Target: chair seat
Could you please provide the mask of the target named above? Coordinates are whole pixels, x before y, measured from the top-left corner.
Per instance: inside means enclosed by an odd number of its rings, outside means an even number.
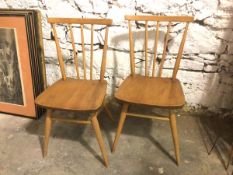
[[[185,104],[185,100],[182,88],[180,83],[178,79],[167,78],[153,77],[148,77],[137,75],[133,76],[129,76],[121,85],[115,95],[116,98],[121,101],[135,104],[150,105],[148,106],[163,107],[179,108],[181,107]]]
[[[107,83],[106,81],[92,80],[69,79],[68,79],[66,80],[60,80],[56,82],[37,97],[35,101],[37,105],[44,107],[44,108],[59,109],[78,111],[88,111],[97,110],[102,105],[105,95],[106,91]]]

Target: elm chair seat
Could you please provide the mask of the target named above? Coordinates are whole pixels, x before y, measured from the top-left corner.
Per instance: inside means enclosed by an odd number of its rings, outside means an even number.
[[[185,100],[182,88],[179,80],[177,79],[168,78],[152,77],[148,77],[137,75],[133,76],[131,76],[127,77],[121,85],[118,90],[115,94],[115,96],[118,100],[123,101],[128,103],[146,105],[157,107],[172,107],[177,108],[181,107],[185,104]]]
[[[45,108],[58,109],[70,110],[75,111],[91,111],[98,110],[102,105],[106,92],[107,82],[105,81],[93,80],[71,79],[63,80],[61,79],[53,84],[53,85],[49,87],[42,93],[37,97],[36,102],[39,105]]]

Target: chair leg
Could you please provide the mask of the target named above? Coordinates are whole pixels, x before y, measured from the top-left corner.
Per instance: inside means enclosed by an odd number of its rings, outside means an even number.
[[[106,150],[105,148],[103,139],[101,133],[99,125],[97,118],[97,113],[98,115],[97,111],[91,119],[92,124],[93,128],[94,128],[98,143],[99,143],[100,150],[101,150],[104,161],[106,167],[108,167],[109,164]]]
[[[112,148],[112,152],[114,152],[116,148],[116,146],[119,140],[120,135],[122,131],[123,126],[126,118],[126,115],[128,108],[129,105],[126,103],[124,103],[122,109],[120,119],[117,130],[114,142]]]
[[[231,161],[232,161],[233,155],[233,145],[232,143],[230,154],[228,160],[228,162],[226,168],[227,170],[229,166]]]
[[[47,155],[48,147],[49,138],[51,130],[52,121],[51,116],[52,111],[51,109],[47,109],[47,112],[45,121],[44,136],[44,140],[43,153],[43,157],[45,157]]]
[[[171,113],[170,116],[170,125],[172,133],[173,140],[175,151],[176,158],[177,164],[178,166],[180,162],[179,147],[179,140],[177,131],[176,116],[174,113]]]

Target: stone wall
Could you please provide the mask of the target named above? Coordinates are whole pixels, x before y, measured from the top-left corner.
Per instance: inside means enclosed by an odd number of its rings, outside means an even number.
[[[108,82],[108,93],[110,96],[129,73],[129,50],[127,34],[128,34],[127,24],[124,19],[124,15],[129,14],[179,15],[191,15],[195,17],[195,21],[190,25],[182,62],[178,76],[182,83],[186,98],[187,106],[196,109],[203,108],[217,112],[226,111],[232,111],[233,105],[233,9],[233,0],[165,0],[100,0],[96,1],[92,0],[42,0],[38,1],[34,0],[29,1],[25,0],[1,0],[0,7],[5,8],[33,8],[41,10],[43,18],[43,38],[45,49],[46,63],[48,83],[50,84],[61,77],[56,59],[56,54],[54,42],[51,38],[51,30],[50,26],[46,21],[46,17],[88,17],[109,18],[113,18],[113,24],[110,28],[109,35],[108,62],[106,72],[106,79]],[[173,47],[180,37],[179,28],[171,34],[173,35],[168,44],[172,46],[168,51],[168,58],[165,64],[165,72],[170,72],[170,62],[174,62],[173,54]],[[68,47],[63,46],[64,56],[68,65],[68,74],[74,74],[72,67],[73,63],[70,58],[70,51]],[[137,55],[143,54],[140,48],[137,48]],[[97,37],[96,42],[96,47],[101,41]],[[100,30],[97,35],[102,35]],[[143,59],[138,62],[144,63]],[[61,26],[59,30],[64,30]],[[95,51],[98,52],[98,46]],[[99,64],[97,60],[96,64]]]

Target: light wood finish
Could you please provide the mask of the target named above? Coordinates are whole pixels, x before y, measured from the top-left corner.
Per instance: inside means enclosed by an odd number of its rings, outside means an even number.
[[[109,29],[107,25],[105,33],[105,38],[103,51],[102,60],[101,66],[100,79],[102,82],[104,80],[104,76],[106,64],[106,60],[107,48],[108,35],[108,31]]]
[[[62,76],[63,79],[66,80],[65,66],[64,63],[61,50],[59,43],[58,37],[57,35],[56,28],[55,24],[52,24],[53,34],[54,34],[56,47],[58,59],[59,64]]]
[[[177,165],[180,163],[179,150],[179,145],[176,122],[176,117],[174,113],[172,113],[168,116],[159,116],[139,114],[128,112],[128,105],[146,105],[144,106],[163,108],[171,110],[175,109],[182,108],[185,103],[184,95],[180,81],[176,77],[177,72],[179,68],[180,62],[182,55],[187,34],[188,26],[189,22],[193,22],[193,17],[183,16],[144,16],[141,15],[137,16],[125,16],[125,19],[128,20],[129,34],[130,55],[131,75],[126,78],[120,86],[115,95],[116,99],[117,99],[123,103],[123,106],[119,123],[114,143],[113,142],[112,150],[115,151],[123,126],[126,116],[138,117],[143,118],[164,120],[165,121],[169,121],[171,128],[175,150]],[[179,22],[186,23],[183,32],[183,36],[181,41],[180,46],[177,50],[177,58],[176,62],[174,66],[173,73],[172,77],[162,77],[162,72],[164,63],[166,58],[168,47],[169,35],[174,22],[176,23]],[[143,55],[145,58],[145,76],[136,74],[135,71],[135,66],[134,45],[136,40],[133,36],[132,23],[138,22],[145,25],[145,42],[144,40],[145,54]],[[156,63],[156,59],[158,54],[158,43],[160,30],[160,26],[164,26],[164,23],[167,24],[167,31],[164,38],[162,57],[159,67],[158,73],[158,77],[156,77],[155,67]],[[153,47],[154,55],[151,59],[152,59],[152,66],[148,65],[148,56],[147,52],[149,51],[148,47],[149,47],[148,43],[149,37],[148,32],[156,26],[156,30]],[[149,72],[148,67],[152,67],[152,74],[150,77]],[[157,25],[153,26],[150,26],[147,24],[151,24],[151,21]]]
[[[71,119],[67,119],[59,117],[54,117],[53,115],[52,120],[54,120],[58,122],[63,122],[77,124],[91,124],[91,122],[89,121],[83,120]]]
[[[145,24],[145,76],[148,76],[148,51],[147,53],[148,45],[148,21],[146,21]]]
[[[45,122],[45,137],[44,142],[43,155],[46,156],[48,148],[48,143],[52,122],[54,121],[77,124],[90,124],[94,127],[97,139],[100,146],[101,151],[103,155],[105,165],[108,166],[108,162],[107,155],[104,145],[103,139],[101,135],[99,125],[97,120],[97,116],[102,108],[103,108],[104,100],[106,93],[107,82],[104,79],[104,77],[106,62],[107,41],[104,41],[100,78],[94,80],[92,74],[94,54],[93,48],[94,36],[94,25],[101,25],[105,31],[105,39],[108,39],[108,26],[112,24],[112,20],[108,19],[78,18],[48,18],[48,22],[51,23],[56,45],[58,59],[61,72],[62,78],[54,83],[36,98],[35,103],[40,106],[47,109],[47,114]],[[66,40],[71,44],[73,50],[75,69],[77,73],[77,79],[67,77],[65,69],[65,65],[62,56],[62,51],[60,47],[60,38],[56,30],[56,24],[61,24],[67,26],[70,39]],[[82,120],[70,118],[51,116],[51,110],[63,110],[81,112],[86,112],[93,115]],[[90,67],[91,71],[90,78],[86,76],[86,52],[85,47],[86,43],[84,37],[84,25],[91,25],[90,30],[91,50]],[[75,43],[74,38],[75,33],[73,31],[74,23],[77,30],[80,29],[80,33],[82,54],[79,55],[82,57],[83,71],[83,77],[80,73],[78,57]]]
[[[36,104],[37,104],[45,108],[58,109],[77,111],[91,111],[98,110],[102,105],[105,95],[106,91],[107,83],[106,81],[92,80],[70,79],[66,79],[68,80],[60,80],[56,82],[45,91],[36,98]]]
[[[43,153],[44,158],[47,154],[48,150],[48,145],[50,133],[51,132],[52,120],[51,118],[52,110],[48,109],[47,112],[45,120],[44,136],[44,140]]]
[[[141,118],[156,119],[160,120],[169,121],[169,118],[166,116],[162,116],[148,115],[139,114],[128,112],[125,114],[128,116],[138,117]]]
[[[57,24],[61,23],[60,24],[64,23],[69,24],[88,24],[105,25],[110,26],[112,23],[112,19],[105,19],[89,18],[48,18],[48,22],[53,24]]]
[[[93,43],[94,39],[93,41],[94,31],[94,27],[92,23],[91,28],[91,50],[90,65],[90,80],[94,79],[93,78]]]
[[[100,76],[100,78],[101,82],[104,78],[105,69],[106,65],[107,45],[108,37],[108,33],[109,27],[113,21],[109,19],[105,19],[83,18],[48,18],[48,22],[50,22],[52,26],[57,52],[59,64],[61,71],[62,77],[65,81],[66,77],[65,65],[63,60],[62,51],[60,47],[59,37],[58,37],[56,29],[56,25],[59,24],[67,25],[71,43],[73,51],[74,57],[75,69],[77,74],[77,78],[80,78],[80,74],[79,70],[77,50],[75,44],[74,38],[74,34],[72,28],[73,28],[72,24],[79,24],[80,26],[81,50],[82,48],[82,58],[83,78],[87,80],[86,51],[85,46],[84,29],[84,25],[90,25],[90,33],[91,37],[90,50],[90,80],[94,79],[93,78],[93,65],[94,53],[93,49],[94,41],[94,25],[100,25],[105,26],[105,34],[103,50]]]
[[[122,109],[120,119],[117,130],[114,142],[112,148],[112,152],[114,152],[116,148],[116,146],[118,143],[120,135],[122,131],[123,126],[126,118],[126,116],[128,109],[129,105],[126,103],[124,103],[122,107]]]
[[[159,71],[158,76],[161,77],[162,75],[163,66],[165,61],[167,52],[167,48],[169,37],[170,29],[171,31],[172,22],[181,22],[186,23],[186,25],[183,33],[182,40],[179,47],[176,61],[175,66],[173,72],[173,78],[176,78],[176,75],[179,68],[180,61],[183,51],[188,29],[189,23],[190,22],[192,22],[194,18],[190,16],[145,16],[140,15],[136,16],[125,16],[125,19],[128,20],[129,34],[130,54],[131,75],[135,75],[135,65],[134,44],[134,40],[132,27],[131,22],[134,21],[144,21],[145,23],[145,72],[145,76],[148,76],[148,69],[147,71],[148,65],[147,67],[148,61],[148,56],[147,52],[148,42],[148,23],[149,21],[153,21],[157,22],[154,49],[154,56],[152,72],[152,76],[155,76],[155,70],[154,72],[155,66],[155,62],[157,53],[159,34],[159,27],[160,23],[158,22],[168,22],[166,35],[165,36],[163,46],[163,50],[161,62],[159,67]]]
[[[71,39],[73,52],[74,58],[75,67],[78,80],[80,78],[79,74],[78,61],[78,52],[76,52],[76,47],[75,46],[73,32],[72,28],[70,24],[68,24],[69,29],[70,33],[70,37]]]
[[[173,141],[175,149],[175,153],[177,164],[178,165],[180,164],[180,160],[179,149],[179,140],[177,131],[176,116],[171,110],[170,119],[170,125],[172,133]]]
[[[181,43],[179,49],[177,56],[176,63],[175,61],[175,66],[173,72],[173,76],[171,77],[176,78],[177,73],[179,68],[180,63],[182,54],[183,52],[184,46],[186,39],[188,29],[189,23],[187,23],[185,29],[185,31],[184,31]]]
[[[167,46],[169,35],[171,24],[171,23],[170,21],[167,27],[167,32],[165,36],[164,43],[163,52],[161,61],[159,69],[159,75],[157,76],[161,77],[162,75],[163,66],[164,64],[167,51]]]
[[[183,92],[182,88],[178,79],[167,78],[155,77],[147,77],[139,75],[135,75],[134,77],[130,76],[125,79],[115,94],[115,96],[118,100],[129,103],[135,104],[150,105],[148,106],[162,107],[181,108],[185,103],[185,101]]]
[[[81,32],[81,36],[82,48],[82,56],[83,60],[82,58],[83,62],[83,67],[84,75],[84,79],[86,79],[86,53],[84,43],[84,36],[83,25],[84,24],[80,25]]]
[[[103,139],[101,133],[99,125],[97,118],[97,112],[96,112],[91,119],[91,121],[93,128],[94,128],[98,143],[99,143],[99,146],[103,156],[104,162],[106,167],[108,167],[109,164],[106,150],[105,148]]]
[[[160,27],[159,22],[157,22],[156,29],[155,41],[154,46],[154,55],[153,64],[152,73],[152,77],[155,77],[155,67],[156,63],[157,51],[158,46],[159,32],[159,25]]]
[[[143,15],[139,15],[133,16],[135,15],[126,15],[125,18],[125,20],[134,21],[165,21],[182,22],[193,22],[194,18],[195,17],[189,16],[157,16]]]
[[[131,71],[131,75],[134,76],[135,72],[135,66],[134,57],[135,59],[134,52],[134,44],[133,35],[131,31],[132,31],[131,24],[130,20],[128,23],[129,29],[129,37],[130,43],[129,41],[130,47],[130,63]]]

